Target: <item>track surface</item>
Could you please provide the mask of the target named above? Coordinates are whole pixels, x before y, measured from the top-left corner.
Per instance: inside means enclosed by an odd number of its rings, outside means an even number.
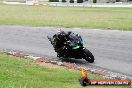
[[[79,33],[82,37],[84,41],[84,46],[85,46],[92,52],[95,57],[96,60],[95,63],[89,64],[91,63],[88,63],[84,60],[76,60],[72,59],[68,61],[73,62],[81,64],[92,65],[101,68],[117,72],[122,73],[131,77],[132,77],[132,31],[128,31],[108,30],[99,30],[95,29],[91,30],[90,29],[88,30],[76,28],[72,29],[68,28],[63,28],[63,30],[67,30],[65,31],[71,30],[76,33]],[[59,29],[60,28],[44,27],[32,27],[12,26],[0,26],[0,49],[9,49],[18,50],[33,54],[37,55],[46,56],[56,57],[56,53],[55,53],[53,48],[47,38],[47,35],[52,35],[58,31]]]

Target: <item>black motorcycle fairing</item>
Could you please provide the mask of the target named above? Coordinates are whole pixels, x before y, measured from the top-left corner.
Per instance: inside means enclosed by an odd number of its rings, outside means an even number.
[[[61,57],[70,58],[82,59],[83,55],[82,52],[82,48],[84,47],[81,47],[81,48],[73,50],[74,49],[66,48],[61,51],[62,52],[57,52],[57,56]]]
[[[80,36],[76,34],[75,36],[75,34],[71,32],[69,33],[70,32],[67,33],[63,31],[61,32],[60,32],[54,35],[52,39],[49,40],[52,40],[52,43],[51,43],[53,46],[55,50],[55,52],[57,52],[62,49],[64,48],[65,45],[68,49],[68,47],[73,47],[77,45],[82,46],[83,46],[82,40],[81,36]]]

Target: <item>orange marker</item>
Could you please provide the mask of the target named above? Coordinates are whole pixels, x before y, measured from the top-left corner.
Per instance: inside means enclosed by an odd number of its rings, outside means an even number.
[[[88,72],[86,70],[82,69],[82,76],[88,78]]]

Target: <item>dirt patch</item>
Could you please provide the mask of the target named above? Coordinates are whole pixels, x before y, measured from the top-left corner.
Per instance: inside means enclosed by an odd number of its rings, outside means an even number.
[[[43,66],[49,68],[59,68],[63,66],[59,66],[54,64],[42,62],[36,62],[38,65]]]

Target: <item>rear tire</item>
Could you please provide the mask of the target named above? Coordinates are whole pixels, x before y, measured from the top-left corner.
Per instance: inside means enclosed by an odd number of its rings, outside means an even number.
[[[88,62],[91,63],[95,62],[93,61],[95,60],[93,55],[88,49],[84,49],[83,52],[84,55],[83,58],[84,59]]]

